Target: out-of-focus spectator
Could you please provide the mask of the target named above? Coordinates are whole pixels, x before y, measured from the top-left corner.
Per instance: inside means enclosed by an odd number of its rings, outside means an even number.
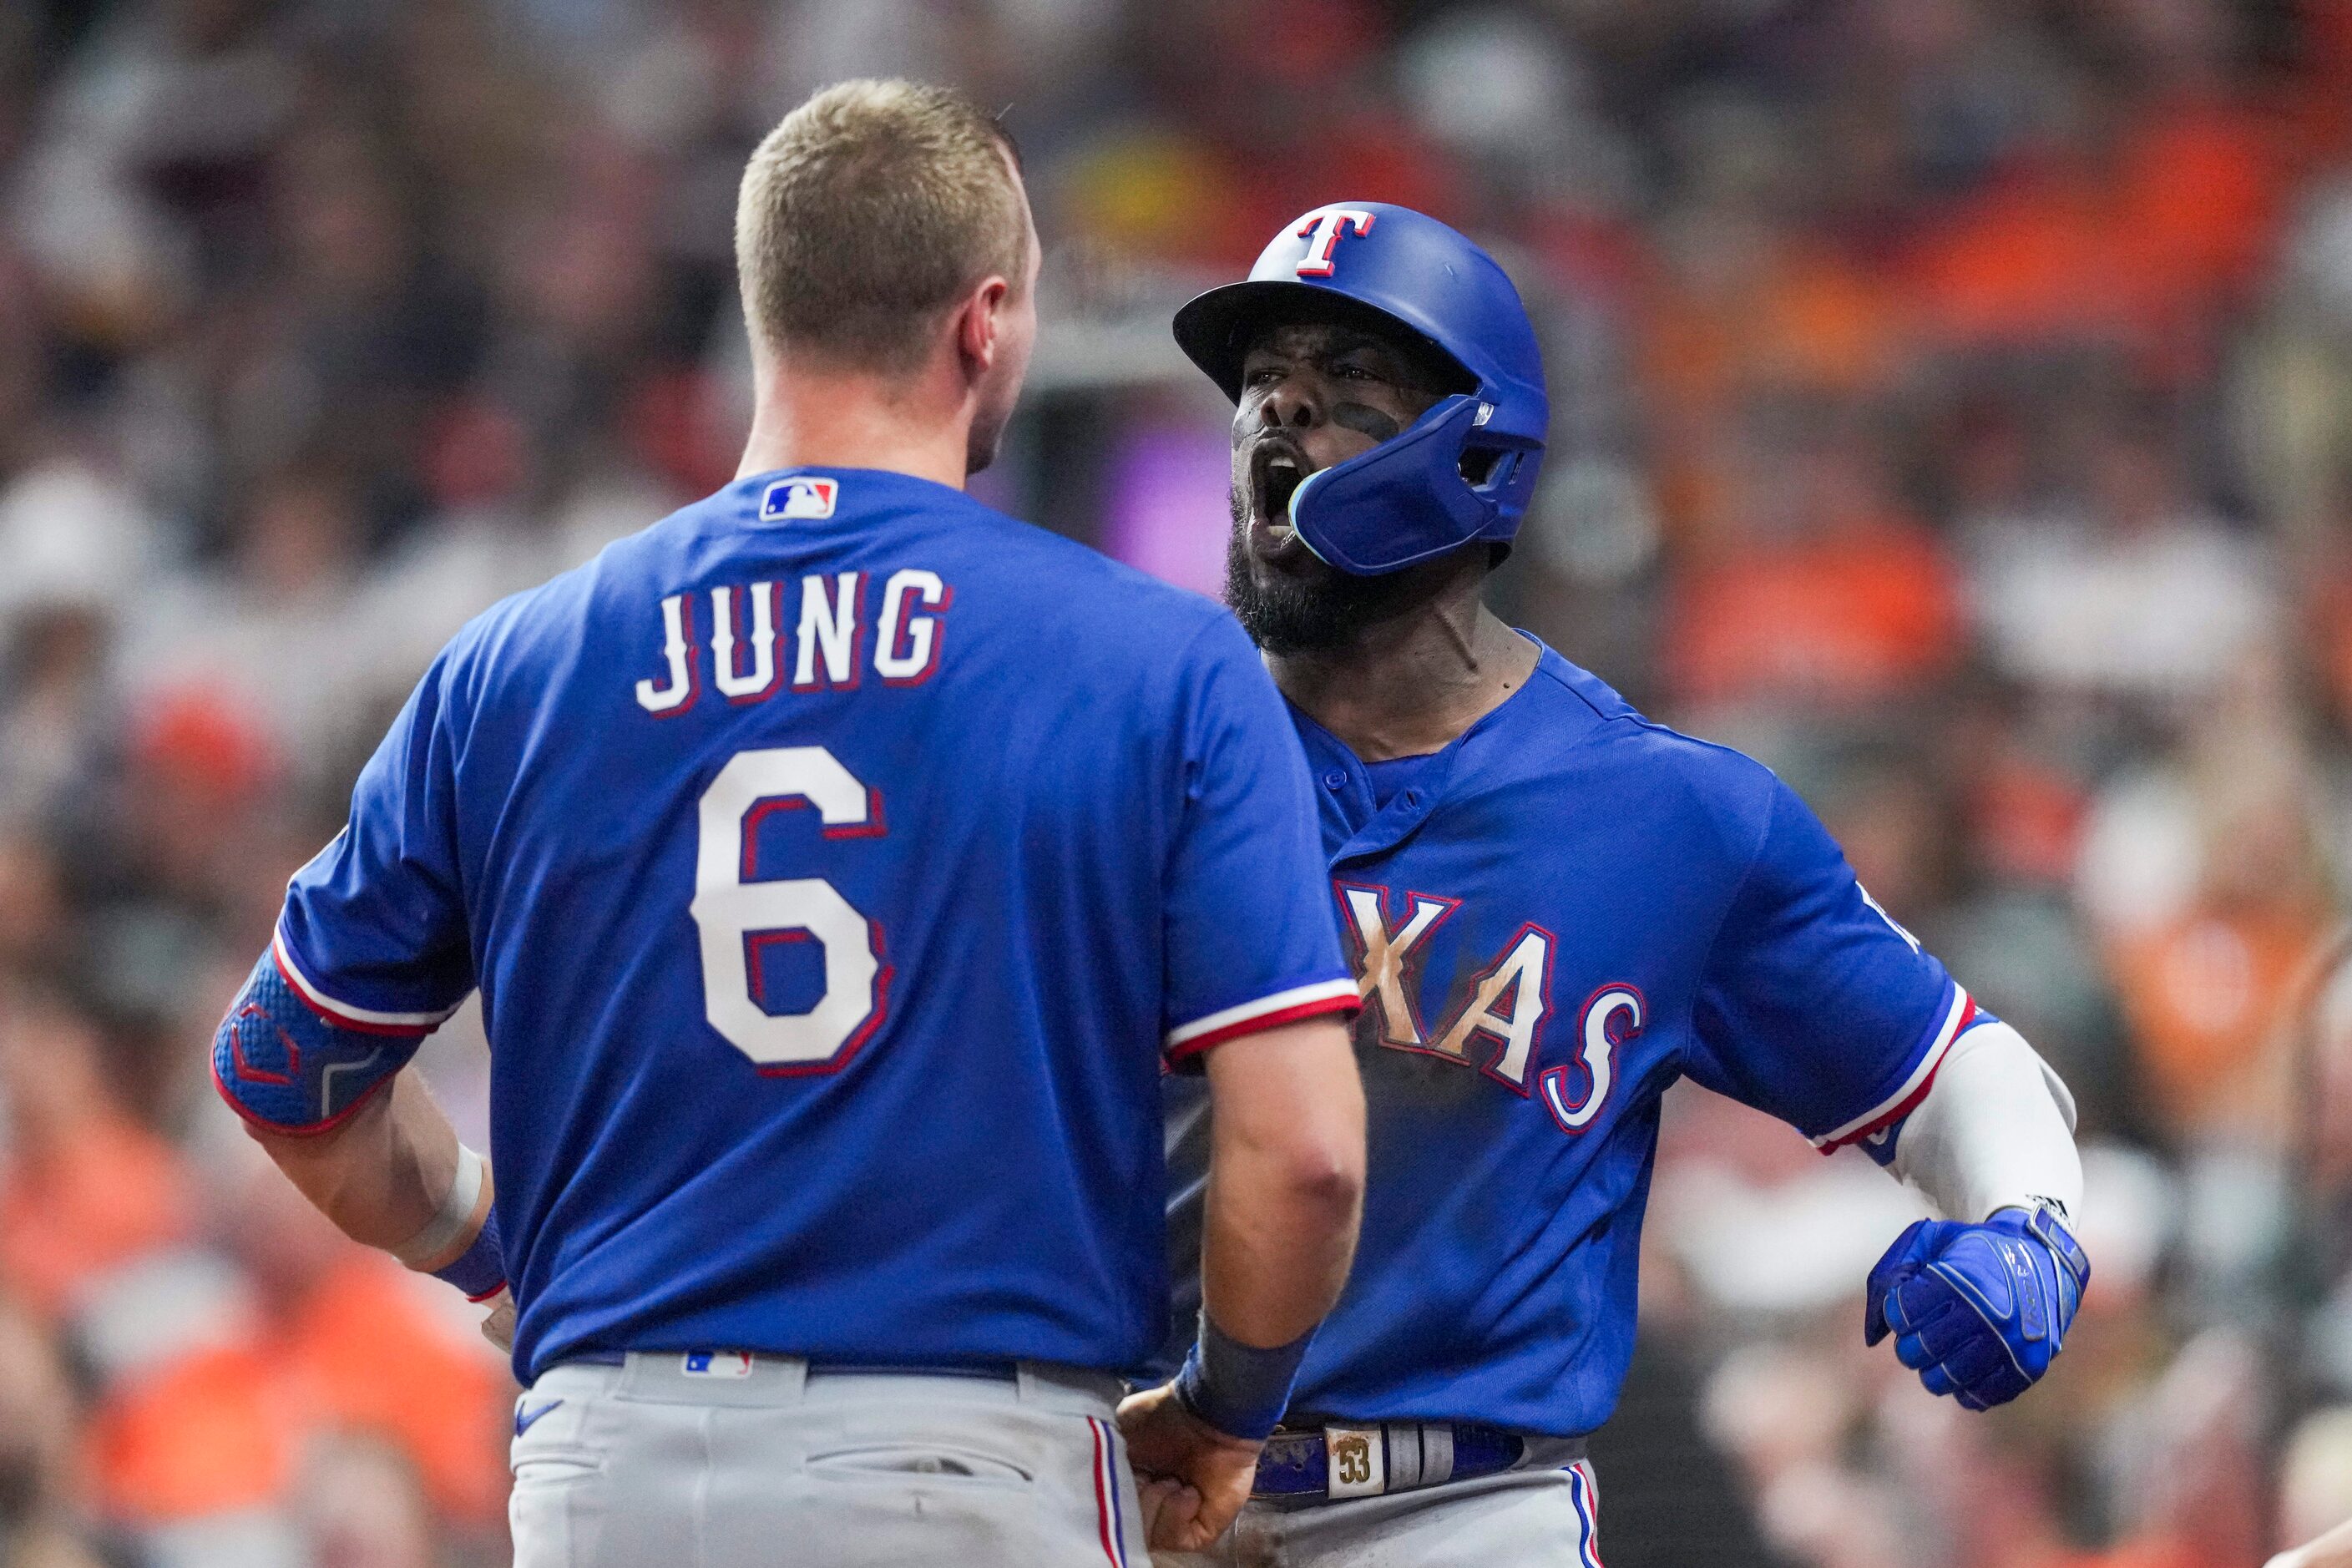
[[[2206,697],[2277,622],[2281,608],[2265,563],[2255,546],[2196,509],[2182,493],[2176,456],[2167,437],[2145,430],[2101,430],[2085,439],[2080,509],[1986,527],[1974,541],[1973,590],[1991,653],[2011,677],[2059,693],[2084,691],[2153,703]]]
[[[413,1468],[399,1450],[379,1441],[344,1436],[318,1444],[308,1457],[299,1486],[299,1523],[313,1562],[322,1568],[434,1568],[438,1561],[433,1510]]]
[[[1767,405],[1755,409],[1735,472],[1738,480],[1669,603],[1664,631],[1673,684],[1681,700],[1701,710],[1734,703],[1801,703],[1832,707],[1892,702],[1930,687],[1958,658],[1960,625],[1956,576],[1932,533],[1895,501],[1865,433],[1831,411]]]
[[[125,637],[121,661],[134,706],[148,699],[191,698],[212,707],[227,722],[251,728],[280,765],[314,766],[349,755],[359,720],[350,704],[369,652],[355,636],[356,575],[362,540],[353,496],[344,477],[320,464],[284,469],[258,482],[238,512],[229,571],[187,580],[155,596]]]
[[[9,1563],[30,1568],[98,1568],[99,1559],[88,1549],[70,1486],[79,1402],[50,1339],[20,1310],[0,1305],[0,1552]]]
[[[126,1114],[109,1077],[105,1048],[91,1020],[62,997],[19,984],[0,992],[0,1091],[5,1094],[8,1119],[5,1170],[0,1176],[0,1275],[11,1298],[41,1319],[53,1321],[103,1273],[182,1238],[191,1223],[180,1156],[169,1142]]]
[[[2084,895],[2106,945],[2118,994],[2136,1034],[2148,1086],[2173,1129],[2186,1135],[2225,1128],[2275,1136],[2286,1114],[2287,1086],[2278,1047],[2286,1007],[2308,1003],[2297,978],[2312,963],[2330,922],[2330,889],[2320,856],[2313,779],[2283,668],[2274,658],[2242,659],[2229,683],[2192,719],[2182,754],[2163,768],[2164,785],[2136,784],[2141,806],[2118,805],[2085,845]],[[2173,845],[2178,862],[2170,874],[2146,872],[2150,846]]]
[[[2304,1543],[2273,1558],[2265,1568],[2344,1568],[2352,1563],[2352,1407],[2337,1406],[2316,1411],[2301,1420],[2288,1439],[2281,1491],[2281,1531],[2287,1540]]]

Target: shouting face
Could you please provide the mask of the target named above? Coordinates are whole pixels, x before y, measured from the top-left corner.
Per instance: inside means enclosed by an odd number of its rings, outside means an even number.
[[[1462,379],[1440,355],[1402,335],[1347,323],[1271,326],[1257,336],[1245,357],[1234,427],[1231,502],[1234,528],[1228,550],[1227,600],[1243,626],[1261,647],[1278,655],[1339,647],[1358,626],[1407,603],[1419,591],[1410,574],[1381,577],[1350,577],[1315,557],[1291,527],[1290,498],[1307,476],[1360,455],[1400,434]]]

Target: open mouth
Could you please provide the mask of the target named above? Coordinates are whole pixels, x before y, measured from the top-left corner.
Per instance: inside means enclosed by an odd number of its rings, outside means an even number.
[[[1252,527],[1253,542],[1268,558],[1277,558],[1301,547],[1289,513],[1290,501],[1311,469],[1302,454],[1286,444],[1267,442],[1257,447],[1251,458]]]

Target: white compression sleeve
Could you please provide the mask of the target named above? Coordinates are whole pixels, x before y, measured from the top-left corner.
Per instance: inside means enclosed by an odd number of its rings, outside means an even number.
[[[2002,1021],[1971,1027],[1954,1044],[1927,1094],[1901,1130],[1892,1170],[1924,1194],[1947,1218],[1979,1223],[2000,1208],[2054,1202],[2071,1226],[2079,1213],[2083,1194],[2083,1170],[2071,1135],[2076,1120],[2073,1098],[2063,1083],[2017,1031]]]

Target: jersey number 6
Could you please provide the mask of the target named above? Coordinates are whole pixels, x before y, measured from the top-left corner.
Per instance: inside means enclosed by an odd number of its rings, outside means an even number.
[[[804,746],[742,752],[730,759],[700,799],[696,892],[688,911],[698,928],[707,1021],[767,1075],[825,1073],[843,1066],[880,1022],[890,971],[882,959],[881,931],[825,880],[814,878],[752,881],[757,813],[804,805],[815,808],[826,837],[874,837],[882,831],[879,799],[824,747]],[[753,996],[754,950],[769,941],[814,941],[823,952],[824,993],[807,1011],[781,1016],[769,1014]]]

